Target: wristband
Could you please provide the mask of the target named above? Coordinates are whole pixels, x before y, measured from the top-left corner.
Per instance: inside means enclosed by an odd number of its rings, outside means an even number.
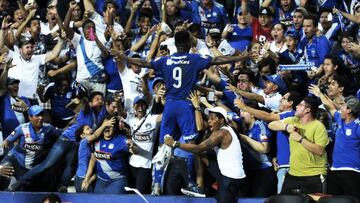
[[[302,137],[299,141],[300,145],[304,139],[304,137]]]
[[[180,142],[176,141],[173,143],[173,147],[176,148],[178,148],[180,146]]]
[[[196,112],[197,111],[201,111],[201,107],[195,107]]]

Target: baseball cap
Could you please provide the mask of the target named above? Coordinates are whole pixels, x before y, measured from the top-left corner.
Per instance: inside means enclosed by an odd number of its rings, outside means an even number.
[[[137,52],[131,52],[128,56],[131,58],[141,58],[140,54]]]
[[[297,39],[298,35],[298,32],[294,29],[290,29],[285,32],[285,36],[287,36],[291,37],[295,39]]]
[[[284,81],[283,81],[279,75],[274,74],[269,76],[264,76],[263,79],[266,80],[270,81],[277,85],[278,86],[280,91],[285,91],[286,89],[286,85]]]
[[[352,111],[352,112],[356,114],[360,112],[360,103],[359,98],[358,100],[355,96],[351,95],[345,98],[346,105],[348,106],[348,109],[349,107]]]
[[[43,112],[43,108],[38,105],[34,105],[30,107],[28,111],[28,115],[31,116],[36,116]]]
[[[219,28],[213,28],[209,30],[208,34],[213,38],[221,38],[221,32]]]
[[[241,16],[242,14],[243,16],[242,9],[240,6],[237,11],[237,15]]]
[[[7,86],[10,85],[17,83],[18,85],[20,82],[20,80],[10,77],[8,77],[6,81],[6,84]]]
[[[308,15],[308,11],[303,7],[299,7],[295,9],[295,12],[300,12],[303,16],[307,16]]]
[[[264,7],[260,9],[259,15],[263,15],[270,16],[272,17],[273,15],[272,11],[267,7]]]
[[[33,44],[34,44],[34,40],[30,37],[23,37],[20,39],[19,46],[20,47],[21,47],[25,45],[30,43]]]
[[[152,84],[152,88],[154,88],[154,87],[157,83],[161,82],[165,83],[165,80],[161,77],[155,77]]]
[[[138,95],[138,97],[137,95],[133,101],[133,105],[138,104],[140,102],[144,102],[146,105],[147,103],[143,95]]]
[[[225,120],[225,122],[228,122],[229,120],[227,115],[227,111],[222,107],[216,106],[218,107],[208,108],[208,110],[209,112],[218,113],[222,115]]]

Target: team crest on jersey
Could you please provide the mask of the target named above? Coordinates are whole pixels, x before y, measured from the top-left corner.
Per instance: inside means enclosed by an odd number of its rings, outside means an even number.
[[[260,140],[263,141],[268,141],[268,137],[264,134],[261,134],[260,136]]]
[[[68,99],[71,99],[72,95],[72,92],[68,92],[66,95],[67,100]]]
[[[346,129],[345,134],[347,135],[345,136],[350,136],[352,134],[352,130],[350,129]]]
[[[201,58],[207,59],[210,58],[206,55],[200,55]]]
[[[112,143],[110,143],[108,147],[109,149],[113,149],[114,148],[114,144]]]
[[[145,125],[146,129],[150,129],[151,128],[151,124],[150,123],[146,123]]]
[[[26,137],[24,138],[29,138],[30,137],[30,133],[26,133],[24,136]]]

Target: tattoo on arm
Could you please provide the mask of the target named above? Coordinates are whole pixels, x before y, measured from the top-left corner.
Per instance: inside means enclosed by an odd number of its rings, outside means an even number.
[[[208,139],[205,144],[206,144],[206,147],[209,148],[213,147],[214,145],[213,141],[210,139]]]

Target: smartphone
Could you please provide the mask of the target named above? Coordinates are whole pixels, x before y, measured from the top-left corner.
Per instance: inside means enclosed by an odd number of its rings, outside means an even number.
[[[215,101],[215,92],[214,91],[210,91],[209,93],[208,91],[207,99],[208,101],[213,102]]]

